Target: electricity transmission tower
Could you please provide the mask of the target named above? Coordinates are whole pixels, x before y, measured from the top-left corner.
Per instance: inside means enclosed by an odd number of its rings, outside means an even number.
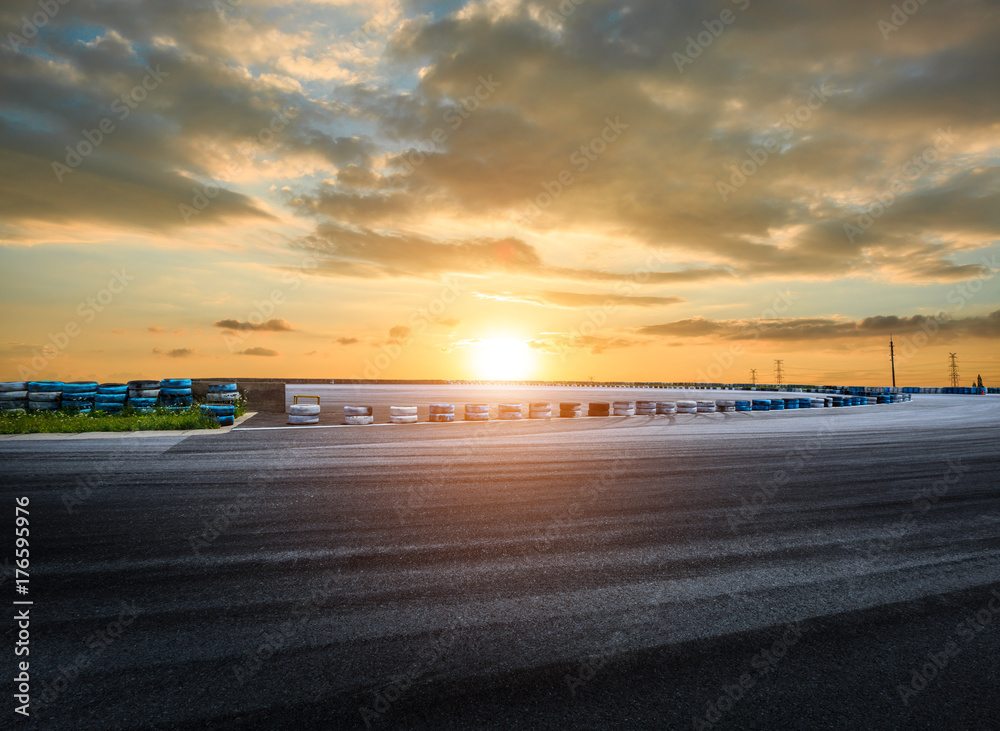
[[[775,377],[777,385],[783,385],[783,372],[782,370],[783,360],[776,359],[774,362],[775,364]]]
[[[753,386],[757,386],[756,374],[757,370],[755,369],[751,369],[751,382]]]
[[[890,359],[892,367],[892,385],[895,389],[896,385],[894,363],[894,347],[892,339],[892,335],[890,335]]]
[[[959,386],[959,373],[957,363],[956,361],[957,355],[956,353],[950,353],[950,374],[951,384],[954,388]]]

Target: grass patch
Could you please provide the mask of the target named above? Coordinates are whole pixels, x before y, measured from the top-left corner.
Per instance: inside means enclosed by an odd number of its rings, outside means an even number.
[[[217,429],[220,424],[213,418],[203,416],[197,404],[186,411],[174,412],[159,408],[150,413],[139,413],[127,407],[122,411],[114,414],[100,411],[81,413],[67,410],[32,412],[18,415],[0,411],[0,434],[57,433],[118,432],[162,430]],[[235,404],[237,418],[246,413],[245,397]]]

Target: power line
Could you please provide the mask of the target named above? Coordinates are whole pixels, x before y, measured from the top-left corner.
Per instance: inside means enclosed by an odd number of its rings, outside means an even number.
[[[956,361],[957,355],[956,353],[950,353],[950,371],[951,387],[959,387],[959,373],[957,363]]]
[[[775,377],[777,385],[783,385],[783,374],[782,370],[783,360],[776,359],[774,362],[775,364]]]

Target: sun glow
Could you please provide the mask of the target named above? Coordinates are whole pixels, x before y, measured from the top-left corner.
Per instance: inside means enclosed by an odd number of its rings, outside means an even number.
[[[514,338],[489,338],[475,342],[473,354],[473,368],[479,378],[494,380],[524,380],[531,374],[535,365],[535,353],[525,341]]]

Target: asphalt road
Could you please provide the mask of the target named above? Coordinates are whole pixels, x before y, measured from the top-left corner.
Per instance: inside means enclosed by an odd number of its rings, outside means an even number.
[[[1000,398],[917,395],[909,404],[777,413],[299,429],[237,429],[228,433],[57,439],[0,439],[6,601],[17,599],[12,574],[14,497],[30,497],[31,720],[17,725],[41,728],[427,728],[837,728],[996,729],[1000,710]],[[13,678],[15,626],[3,623],[4,679]],[[506,396],[468,392],[421,400],[500,401]],[[387,406],[396,396],[368,392],[341,399]],[[524,402],[571,395],[522,389]],[[6,683],[4,715],[13,715],[12,683]],[[585,390],[575,400],[605,400]]]

